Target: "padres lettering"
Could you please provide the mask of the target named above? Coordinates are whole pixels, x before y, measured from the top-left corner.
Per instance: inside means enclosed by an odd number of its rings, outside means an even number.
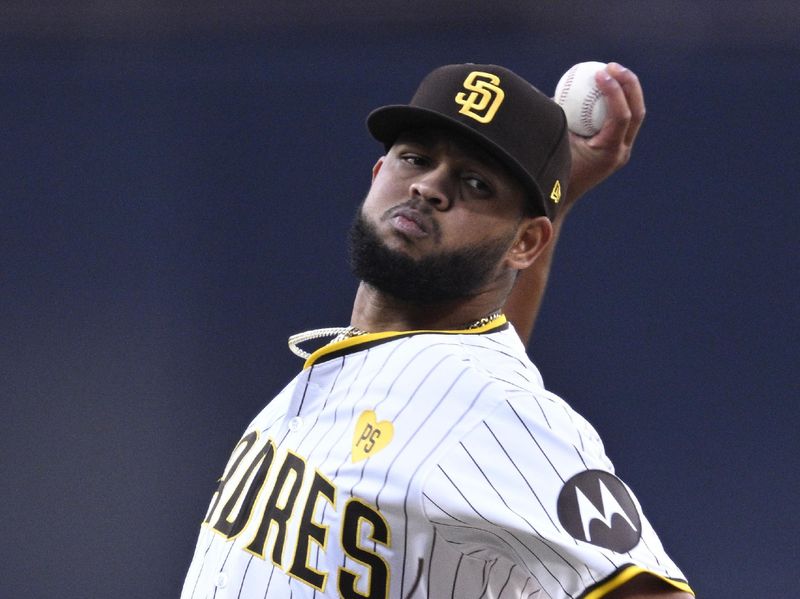
[[[504,91],[499,87],[500,79],[494,74],[478,71],[473,71],[468,75],[463,84],[464,88],[470,91],[470,93],[460,92],[455,96],[455,101],[461,106],[460,113],[470,117],[483,124],[491,122],[505,97]]]
[[[247,532],[245,550],[261,559],[268,559],[291,576],[321,591],[325,590],[330,573],[316,569],[311,564],[312,544],[324,552],[328,545],[329,527],[314,519],[325,509],[336,510],[336,487],[319,471],[308,469],[302,457],[289,452],[279,458],[271,438],[264,441],[255,431],[248,434],[239,442],[215,492],[203,524],[230,541]],[[388,597],[389,566],[377,551],[379,546],[390,547],[390,528],[378,510],[357,498],[350,498],[341,512],[341,548],[347,556],[363,567],[359,573],[340,565],[337,574],[337,590],[344,599],[384,599]],[[365,585],[361,578],[366,578],[367,594],[362,592]],[[361,539],[366,539],[370,542],[365,546]]]

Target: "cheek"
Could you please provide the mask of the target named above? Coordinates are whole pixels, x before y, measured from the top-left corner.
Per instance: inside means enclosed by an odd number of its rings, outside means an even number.
[[[377,207],[377,208],[384,207],[384,209],[399,202],[401,196],[398,195],[399,191],[399,186],[379,175],[373,181],[364,201],[364,206],[371,209]]]
[[[516,234],[516,226],[507,218],[503,218],[495,214],[479,214],[471,213],[453,214],[451,219],[444,219],[440,221],[443,237],[458,245],[468,245],[474,243],[479,243],[489,240],[500,240],[513,239]]]
[[[361,214],[369,221],[375,223],[379,221],[381,214],[387,209],[381,205],[380,199],[380,195],[375,193],[372,187],[364,199],[360,207]]]

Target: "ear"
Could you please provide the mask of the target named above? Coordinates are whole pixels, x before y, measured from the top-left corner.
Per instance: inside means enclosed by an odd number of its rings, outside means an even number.
[[[385,156],[381,156],[377,161],[373,167],[372,172],[372,180],[374,181],[375,179],[382,167],[385,159],[386,158]]]
[[[511,268],[517,270],[523,270],[533,264],[553,239],[553,226],[549,219],[543,216],[533,218],[525,217],[519,224],[515,240],[506,255],[507,264]]]

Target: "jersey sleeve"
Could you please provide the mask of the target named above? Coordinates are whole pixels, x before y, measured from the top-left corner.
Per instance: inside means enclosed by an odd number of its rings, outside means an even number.
[[[643,570],[651,573],[690,593],[682,573],[668,557],[630,488],[616,476],[595,429],[558,397],[544,390],[532,395],[529,390],[516,392],[512,390],[490,415],[468,433],[443,456],[424,483],[423,506],[438,535],[460,554],[490,562],[502,559],[529,577],[525,584],[538,585],[550,597],[601,597]]]

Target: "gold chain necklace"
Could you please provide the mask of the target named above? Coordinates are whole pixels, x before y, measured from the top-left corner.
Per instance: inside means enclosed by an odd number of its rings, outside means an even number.
[[[498,310],[477,320],[466,326],[460,327],[460,328],[469,330],[482,327],[499,318],[502,314],[502,310]]]
[[[289,349],[296,355],[304,359],[310,358],[311,353],[304,350],[300,349],[299,344],[316,339],[327,337],[334,337],[329,343],[335,343],[350,338],[370,333],[354,326],[348,326],[346,327],[331,327],[311,330],[291,335],[288,340]],[[482,327],[499,318],[502,314],[502,310],[498,310],[477,320],[459,327],[453,330],[470,330]]]

